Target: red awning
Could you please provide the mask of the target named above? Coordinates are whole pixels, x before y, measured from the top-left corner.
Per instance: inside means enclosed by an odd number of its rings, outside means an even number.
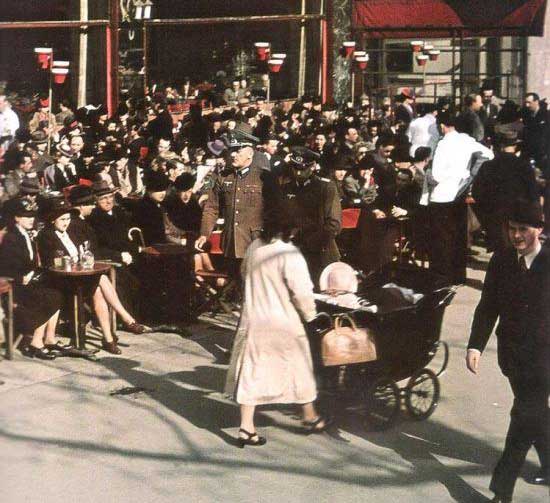
[[[365,30],[370,38],[448,38],[454,30],[458,34],[461,30],[464,36],[518,36],[522,35],[537,36],[543,35],[546,0],[368,0],[354,0],[353,24],[354,30]]]

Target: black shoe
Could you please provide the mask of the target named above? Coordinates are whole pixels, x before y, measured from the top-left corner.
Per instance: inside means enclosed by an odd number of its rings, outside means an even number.
[[[302,423],[305,428],[304,433],[309,434],[315,434],[324,432],[331,423],[333,421],[329,419],[322,416],[319,416],[315,421],[311,422],[307,422],[305,421]]]
[[[22,349],[22,354],[27,357],[32,358],[36,358],[44,360],[54,360],[57,356],[44,347],[40,348],[30,345],[29,345]]]
[[[75,346],[71,344],[64,345],[59,342],[53,344],[46,344],[45,347],[50,353],[56,356],[70,356],[74,350]]]
[[[240,448],[244,448],[245,445],[254,446],[261,446],[266,444],[266,438],[258,435],[255,431],[253,434],[241,428],[240,427],[239,432],[238,444]],[[246,438],[240,437],[241,433],[242,434],[246,435]]]
[[[512,503],[512,501],[511,497],[506,497],[495,495],[493,499],[490,501],[493,503]]]
[[[546,471],[545,471],[541,469],[532,477],[526,480],[529,484],[538,485],[550,485],[549,477]]]

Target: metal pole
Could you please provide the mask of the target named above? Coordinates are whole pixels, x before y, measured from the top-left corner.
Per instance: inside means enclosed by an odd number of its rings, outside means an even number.
[[[147,26],[144,22],[143,29],[143,86],[144,98],[147,94],[148,76],[148,60],[147,56],[148,50],[148,33]]]
[[[87,75],[87,59],[88,37],[85,25],[81,27],[79,42],[78,83],[77,100],[78,107],[85,106],[87,102],[86,97]],[[80,0],[80,21],[88,21],[88,0]]]
[[[452,110],[454,111],[456,104],[456,82],[455,78],[456,74],[456,48],[455,50],[456,44],[455,32],[456,31],[452,30],[452,41],[451,39],[452,47],[452,75],[451,79],[452,89]]]
[[[268,73],[267,87],[266,96],[266,100],[268,104],[270,102],[271,86],[271,75],[269,71]]]
[[[299,61],[298,93],[299,97],[303,96],[305,87],[306,60],[306,47],[305,28],[305,24],[302,19],[300,30],[300,38]],[[305,15],[306,9],[306,4],[305,0],[302,0],[301,5],[301,16]]]
[[[283,22],[316,21],[324,16],[317,14],[294,14],[292,15],[276,15],[254,16],[232,16],[218,17],[196,18],[174,19],[162,19],[146,20],[145,23],[157,26],[170,25],[201,25],[224,24],[261,23]]]
[[[49,77],[48,100],[48,112],[47,110],[48,116],[47,120],[48,122],[48,134],[47,151],[49,155],[50,153],[51,143],[52,125],[51,123],[53,91],[52,88],[52,70],[54,58],[54,52],[52,49],[51,57],[49,65]]]
[[[354,106],[354,102],[355,86],[355,72],[352,65],[351,74],[351,101],[352,107]],[[351,64],[353,65],[353,61]]]
[[[112,59],[111,36],[111,27],[107,25],[106,30],[106,98],[109,117],[113,112],[112,85]]]
[[[463,84],[464,74],[464,64],[463,66],[464,58],[464,33],[462,29],[460,29],[460,71],[459,76],[460,74],[459,89],[459,110],[461,109],[463,101],[463,88],[464,82]]]
[[[318,89],[318,93],[321,99],[324,104],[323,92],[324,82],[324,59],[325,51],[324,28],[324,21],[325,20],[321,19],[319,25],[320,34],[319,32],[320,62],[319,68]],[[323,13],[324,7],[324,0],[320,0],[320,15],[324,14]]]

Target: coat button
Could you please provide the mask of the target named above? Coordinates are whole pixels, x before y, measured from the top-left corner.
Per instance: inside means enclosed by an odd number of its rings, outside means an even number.
[[[236,221],[235,226],[238,226],[240,224],[237,222]]]

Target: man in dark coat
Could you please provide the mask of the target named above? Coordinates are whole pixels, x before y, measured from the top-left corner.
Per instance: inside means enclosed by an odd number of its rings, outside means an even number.
[[[197,249],[201,250],[214,229],[218,217],[224,218],[224,227],[222,235],[222,247],[225,257],[231,259],[242,259],[250,243],[259,236],[263,225],[263,211],[265,205],[272,206],[279,196],[280,191],[277,186],[275,178],[271,172],[258,166],[254,161],[255,153],[253,146],[258,139],[242,132],[229,139],[229,149],[233,152],[232,161],[233,170],[217,175],[212,187],[208,192],[208,197],[203,211],[200,236],[196,242]]]
[[[544,171],[548,171],[548,150],[550,147],[550,116],[548,112],[546,102],[540,100],[539,96],[535,93],[528,93],[525,98],[525,106],[522,117],[524,126],[523,135],[523,149],[522,154],[525,158],[534,160],[538,167]]]
[[[481,356],[498,318],[499,322],[496,329],[499,366],[504,375],[508,378],[514,395],[514,402],[504,451],[494,471],[490,486],[495,495],[494,502],[511,502],[516,481],[529,449],[534,444],[540,459],[541,469],[530,482],[537,484],[548,484],[549,476],[550,438],[550,427],[548,403],[550,384],[550,248],[541,246],[539,239],[542,229],[542,213],[539,203],[517,200],[508,222],[508,236],[513,246],[496,252],[489,263],[481,298],[474,315],[466,360],[468,370],[477,373]]]
[[[499,151],[494,159],[486,162],[481,167],[472,185],[472,195],[476,202],[475,212],[487,234],[488,248],[491,251],[503,248],[506,244],[503,227],[511,206],[516,199],[520,198],[535,201],[539,199],[539,192],[534,171],[527,162],[516,155],[520,141],[516,132],[511,131],[500,134],[496,139]]]
[[[313,280],[316,285],[321,272],[327,265],[340,259],[340,254],[336,242],[336,238],[341,229],[342,211],[337,189],[335,183],[327,179],[318,177],[314,173],[314,167],[319,156],[305,147],[295,147],[290,155],[289,162],[293,179],[282,186],[282,192],[297,231],[295,235],[295,242],[302,252],[308,265]]]
[[[464,110],[457,118],[457,131],[465,133],[474,138],[477,142],[481,142],[484,139],[485,135],[484,127],[481,119],[479,113],[483,105],[481,96],[477,94],[470,94],[465,97],[464,102]]]
[[[132,264],[139,253],[139,245],[135,242],[129,239],[128,232],[131,227],[131,221],[130,216],[124,209],[119,206],[115,205],[115,199],[114,194],[116,190],[110,188],[106,182],[102,181],[94,184],[92,188],[97,202],[97,206],[92,212],[88,219],[89,223],[95,231],[98,241],[98,249],[101,256],[117,262],[121,262],[126,265]]]

